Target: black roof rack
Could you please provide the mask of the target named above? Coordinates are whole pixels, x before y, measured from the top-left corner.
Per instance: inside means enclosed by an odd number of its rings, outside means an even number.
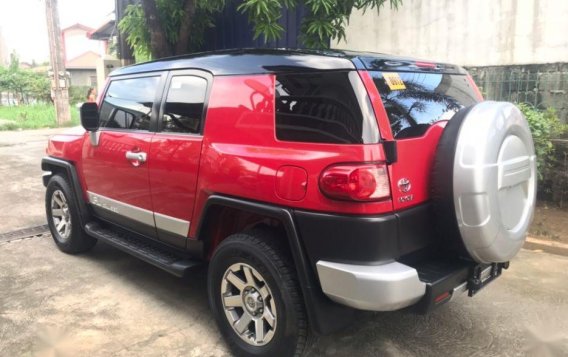
[[[124,75],[176,69],[200,69],[208,71],[217,76],[222,75],[234,75],[331,70],[353,70],[358,69],[392,71],[411,71],[447,73],[466,73],[460,66],[422,61],[410,58],[375,53],[338,50],[275,49],[257,49],[238,49],[204,52],[166,58],[121,68],[112,72],[111,76]],[[425,63],[429,65],[420,65]]]

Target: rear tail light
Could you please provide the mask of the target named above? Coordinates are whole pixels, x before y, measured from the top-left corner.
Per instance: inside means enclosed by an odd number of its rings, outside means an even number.
[[[385,164],[371,165],[338,165],[327,168],[320,177],[319,183],[321,191],[330,198],[343,200],[364,201],[375,201],[385,199],[390,197],[390,188],[387,170]]]

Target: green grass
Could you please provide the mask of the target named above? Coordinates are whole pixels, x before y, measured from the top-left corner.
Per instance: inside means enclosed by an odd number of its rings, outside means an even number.
[[[0,119],[10,121],[6,122],[0,121],[0,130],[34,129],[45,128],[53,128],[58,127],[55,114],[55,107],[51,104],[38,104],[36,105],[4,106],[0,106]],[[70,126],[79,125],[79,115],[77,107],[71,106],[71,122],[62,126]]]

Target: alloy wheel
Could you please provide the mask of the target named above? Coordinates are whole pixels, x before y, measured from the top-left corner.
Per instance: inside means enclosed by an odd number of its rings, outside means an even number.
[[[66,242],[69,238],[71,234],[72,227],[71,216],[68,203],[66,198],[64,194],[61,190],[55,190],[52,195],[51,200],[51,213],[53,224],[59,236],[59,241]]]
[[[235,333],[244,341],[253,346],[263,346],[270,342],[274,336],[277,325],[277,321],[276,304],[271,291],[267,283],[260,273],[250,265],[243,263],[237,263],[232,265],[226,270],[221,283],[221,298],[226,316]]]

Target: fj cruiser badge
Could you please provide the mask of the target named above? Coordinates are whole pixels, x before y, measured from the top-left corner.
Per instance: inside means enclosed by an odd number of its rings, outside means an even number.
[[[401,193],[405,193],[409,192],[411,188],[411,184],[409,180],[406,178],[401,178],[398,182],[398,186]]]

